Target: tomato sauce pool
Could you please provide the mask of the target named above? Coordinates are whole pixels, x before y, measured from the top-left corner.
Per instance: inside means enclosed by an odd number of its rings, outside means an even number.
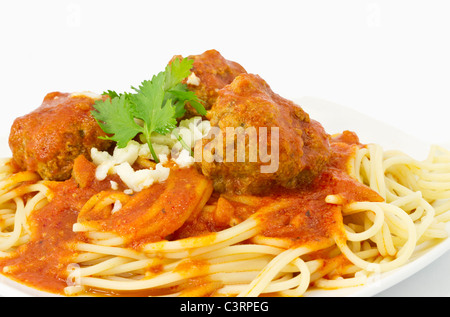
[[[55,294],[64,294],[64,289],[67,285],[68,267],[76,253],[73,246],[76,242],[87,241],[83,233],[77,233],[72,230],[73,224],[77,222],[79,212],[87,201],[94,195],[102,191],[111,189],[110,181],[113,180],[122,185],[120,179],[110,176],[103,181],[96,181],[95,176],[95,166],[82,156],[75,161],[73,177],[65,182],[46,182],[54,196],[47,205],[31,214],[29,219],[32,235],[29,242],[19,247],[12,256],[0,260],[0,268],[5,275],[26,285]],[[288,207],[279,209],[263,214],[258,218],[262,227],[261,234],[267,237],[272,237],[289,239],[293,244],[316,243],[331,238],[342,225],[342,215],[338,206],[324,202],[327,195],[339,194],[347,201],[382,201],[381,196],[348,175],[347,168],[348,162],[354,153],[355,145],[359,145],[356,135],[346,132],[332,140],[333,159],[330,164],[310,186],[291,190],[275,191],[266,197],[259,197],[259,205],[254,208],[245,208],[237,203],[230,201],[220,206],[227,206],[229,217],[243,220],[257,210],[262,205],[281,200],[288,202]],[[223,223],[227,221],[214,225],[214,217],[208,217],[200,213],[195,221],[189,221],[189,226],[183,226],[170,237],[175,238],[193,236],[224,229]],[[95,293],[103,295],[125,295],[97,290],[91,290]],[[149,292],[137,292],[130,295],[149,295]],[[206,282],[193,281],[193,286]],[[221,197],[213,194],[212,199]]]

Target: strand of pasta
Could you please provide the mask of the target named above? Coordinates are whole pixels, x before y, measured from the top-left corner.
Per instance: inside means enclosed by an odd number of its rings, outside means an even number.
[[[117,256],[126,257],[139,260],[142,259],[147,259],[146,255],[131,249],[127,248],[120,247],[114,246],[106,246],[98,245],[90,243],[83,243],[81,242],[76,244],[75,249],[79,251],[89,252],[98,254],[111,255]]]
[[[310,274],[307,267],[299,257],[304,254],[310,252],[309,248],[302,247],[287,250],[275,257],[248,286],[245,290],[241,292],[238,296],[252,297],[257,296],[262,293],[267,286],[281,269],[290,262],[296,259],[301,262],[296,264],[300,270],[302,278],[299,282],[297,292],[302,293],[306,290],[309,285]]]
[[[414,210],[414,217],[421,213],[422,228],[419,234],[419,239],[425,233],[424,229],[432,223],[436,212],[430,204],[433,201],[424,196],[423,192],[418,185],[425,169],[434,169],[436,157],[430,154],[427,161],[419,162],[398,151],[389,151],[385,153],[385,157],[383,164],[383,172],[385,175],[385,179],[387,198],[387,202],[398,205],[397,200],[404,196],[413,194],[421,195],[420,206],[418,206],[419,200],[414,202],[415,206],[411,207],[404,206],[405,211]],[[450,159],[447,159],[447,170],[450,171]],[[380,146],[368,146],[378,150],[381,151]],[[446,185],[450,191],[450,185],[445,183],[440,186]],[[445,212],[449,210],[442,209],[439,213]],[[437,150],[433,150],[429,152],[434,154]],[[390,175],[395,174],[395,179]],[[418,216],[413,220],[419,220]],[[421,212],[426,211],[424,216]],[[364,151],[365,156],[368,151]],[[367,173],[367,171],[363,171],[361,173]],[[447,156],[449,156],[447,151]]]
[[[369,203],[362,203],[351,205],[346,210],[347,215],[366,209],[370,209],[373,214],[366,217],[366,229],[362,232],[346,232],[351,242],[361,241],[366,240],[380,234],[382,230],[382,236],[377,238],[384,247],[386,255],[394,256],[397,251],[394,246],[394,242],[390,237],[392,234],[392,230],[398,234],[405,236],[409,242],[405,244],[408,246],[401,249],[398,256],[395,260],[374,266],[372,262],[364,262],[360,256],[354,253],[352,257],[352,251],[348,250],[342,245],[340,245],[341,251],[350,259],[360,258],[360,261],[356,261],[360,266],[373,271],[380,272],[400,265],[409,258],[415,245],[416,240],[425,233],[434,217],[431,206],[422,203],[422,210],[420,210],[420,219],[423,221],[416,232],[411,226],[407,226],[406,235],[404,225],[405,219],[404,214],[400,213],[400,206],[409,202],[418,195],[413,197],[400,198],[400,200],[393,200],[393,204],[397,206],[398,210],[387,210],[386,205],[373,205],[367,208]],[[147,245],[145,251],[150,254],[170,253],[179,257],[189,254],[191,256],[198,254],[207,254],[212,249],[206,250],[199,248],[198,238],[189,238],[184,241],[174,241],[151,244]],[[374,184],[373,188],[387,196],[391,193],[387,188],[386,183],[393,182],[385,177],[382,164],[370,164],[372,158],[365,163],[355,164],[355,168],[358,166],[372,166],[369,168],[379,172],[366,172],[370,181]],[[322,287],[335,287],[329,285],[342,285],[346,284],[353,285],[357,284],[366,279],[366,275],[362,274],[352,279],[345,279],[345,282],[335,280],[326,283],[322,278],[318,285]],[[214,237],[209,243],[215,244],[221,246],[221,242],[228,241],[227,234],[222,234],[222,237]],[[368,153],[377,158],[378,161],[382,161],[380,148],[372,148]],[[402,161],[399,157],[394,157],[384,165],[386,169]],[[199,252],[186,252],[186,249],[203,250]],[[419,212],[416,205],[414,209],[418,218]],[[231,236],[239,236],[234,234],[236,230],[232,230]],[[389,225],[385,221],[385,215],[390,222]],[[240,229],[244,229],[241,233],[245,231],[245,223]],[[415,232],[418,237],[411,238]],[[384,173],[380,177],[380,168]],[[424,211],[428,212],[424,218],[423,215]],[[410,225],[414,223],[408,218]],[[373,250],[368,251],[374,256]],[[300,275],[298,275],[294,278],[298,280]],[[216,247],[212,251],[221,249]],[[259,287],[260,292],[262,292],[260,285]],[[254,223],[249,227],[254,227]],[[253,231],[250,236],[254,235]],[[201,239],[206,240],[203,236]],[[271,289],[275,289],[273,285]]]
[[[407,261],[413,252],[416,245],[416,229],[414,224],[407,214],[400,208],[395,206],[384,203],[374,203],[372,204],[377,205],[383,209],[386,214],[391,214],[402,219],[404,221],[407,228],[408,240],[397,253],[396,258],[392,261],[381,264],[375,264],[364,260],[359,257],[347,246],[347,242],[338,237],[335,240],[342,253],[353,263],[366,271],[379,273],[391,270],[402,265],[407,262]]]
[[[273,255],[281,252],[279,249],[268,246],[242,245],[234,245],[226,248],[213,251],[208,254],[202,254],[196,257],[191,258],[188,260],[199,260],[208,261],[211,272],[218,271],[222,274],[226,274],[225,272],[230,271],[232,275],[234,270],[239,270],[252,271],[261,270],[268,262],[270,258],[262,259],[260,254]],[[93,275],[93,272],[107,274],[119,272],[121,273],[125,272],[123,269],[121,272],[119,266],[114,268],[110,265],[116,261],[112,259],[105,260],[106,264],[102,262],[93,268],[86,270],[81,269],[76,273],[82,276]],[[176,261],[164,266],[165,276],[169,279],[159,283],[166,286],[169,284],[183,281],[187,278],[185,273],[174,274],[176,267],[180,265],[181,261]],[[83,286],[97,286],[104,285],[97,279],[80,279]],[[134,262],[122,264],[122,269],[126,265],[132,265],[138,262],[148,265],[150,260],[134,260]],[[127,283],[119,285],[112,286],[112,282],[105,282],[111,284],[112,289],[123,289]],[[128,286],[131,289],[142,287],[139,283],[134,286]],[[217,280],[218,276],[212,273],[213,280]],[[144,287],[148,287],[151,282],[146,282]],[[118,254],[115,252],[108,252],[111,254]],[[117,251],[110,248],[109,251]],[[156,284],[153,287],[161,286]],[[69,287],[68,291],[73,290]],[[242,259],[239,255],[244,256]],[[192,274],[196,275],[192,272],[188,274]]]
[[[423,199],[421,192],[414,192],[413,188],[425,187],[419,181],[415,184],[415,178],[420,177],[419,171],[430,169],[436,169],[436,164],[432,162],[434,159],[432,154],[426,163],[420,163],[399,152],[386,152],[382,156],[382,147],[375,145],[371,145],[357,153],[355,166],[357,178],[369,185],[383,196],[389,200],[389,204],[383,203],[377,203],[383,210],[386,218],[382,226],[385,232],[382,236],[374,239],[378,244],[383,240],[385,247],[388,241],[390,249],[400,240],[403,244],[395,259],[375,266],[370,262],[363,261],[353,253],[344,241],[336,241],[342,252],[354,263],[366,270],[380,272],[392,269],[404,263],[413,252],[417,242],[439,236],[446,236],[438,228],[433,226],[436,222],[434,209],[427,200]],[[446,182],[436,185],[428,186],[436,189],[443,190],[450,187]],[[346,231],[350,241],[355,241],[355,235],[362,235],[362,232],[356,233]],[[369,237],[374,230],[365,230],[363,238]],[[439,162],[438,168],[440,172],[445,169],[444,163]],[[438,180],[446,180],[445,176],[439,175]],[[392,248],[391,253],[387,250],[386,254],[395,255]],[[433,234],[428,234],[430,227],[434,230]],[[389,176],[387,174],[395,174],[395,179]],[[395,169],[396,165],[401,165],[400,169]],[[413,220],[420,220],[416,225]],[[376,214],[375,207],[371,209]],[[405,209],[399,208],[408,205]],[[401,183],[409,185],[404,187]],[[374,223],[370,228],[375,228]],[[448,164],[449,160],[443,160]],[[398,240],[399,235],[403,238]],[[379,167],[382,161],[382,168]]]
[[[276,292],[284,296],[300,296],[305,293],[312,281],[319,288],[333,288],[360,285],[370,281],[370,275],[392,270],[406,263],[419,243],[436,238],[445,237],[445,229],[439,224],[438,215],[443,219],[448,216],[449,204],[444,203],[434,208],[435,197],[443,197],[439,191],[446,191],[449,184],[445,171],[450,160],[435,155],[436,148],[425,162],[419,162],[398,151],[384,152],[379,145],[371,145],[356,152],[354,165],[356,177],[386,198],[386,203],[356,202],[343,206],[343,214],[347,221],[345,228],[347,239],[335,237],[337,248],[353,265],[344,266],[335,273],[337,263],[319,270],[321,260],[305,261],[302,256],[312,251],[305,248],[288,248],[289,243],[284,240],[258,235],[258,213],[239,224],[223,231],[205,236],[145,244],[141,253],[122,247],[124,241],[118,237],[77,224],[73,229],[86,232],[92,243],[78,245],[77,250],[94,253],[102,253],[104,257],[97,258],[96,262],[80,269],[81,284],[85,286],[119,290],[154,289],[175,286],[182,289],[188,279],[207,275],[209,280],[223,286],[216,291],[220,294],[246,296],[258,296],[265,292]],[[148,275],[147,268],[163,257],[160,273]],[[337,277],[340,273],[352,276],[348,278],[325,278],[326,273]],[[252,204],[251,197],[238,197],[232,199]],[[206,268],[195,269],[195,261],[202,261]],[[267,206],[267,210],[286,207],[281,204]],[[179,269],[191,263],[193,270]],[[329,203],[337,203],[338,199],[331,198]],[[253,244],[240,244],[248,239]],[[377,247],[372,247],[368,241],[374,242]],[[184,294],[180,290],[171,295]]]
[[[14,169],[11,164],[12,160],[11,158],[0,158],[0,180],[2,180],[8,177],[12,174],[14,173]]]
[[[222,248],[229,245],[235,244],[248,239],[257,235],[261,229],[258,225],[258,217],[266,212],[269,212],[284,208],[288,206],[288,202],[277,202],[261,208],[261,209],[244,221],[232,227],[216,233],[212,233],[205,236],[193,237],[183,239],[174,241],[163,241],[146,244],[142,249],[143,252],[147,254],[163,254],[168,257],[175,258],[182,258],[188,256],[193,256]]]
[[[163,272],[153,276],[135,280],[127,279],[119,281],[117,279],[99,278],[91,276],[80,277],[81,285],[104,289],[124,291],[129,290],[156,289],[157,288],[166,287],[198,276],[202,276],[213,273],[224,272],[233,272],[237,269],[243,271],[260,269],[267,264],[269,258],[259,257],[251,259],[245,259],[205,265],[197,270],[192,267],[188,270],[184,269],[176,269],[190,263],[191,259],[178,260],[174,269],[170,266],[167,270],[163,267]],[[96,267],[97,270],[104,268],[112,269],[101,262],[101,267]],[[111,260],[106,265],[112,265]]]
[[[20,172],[8,175],[0,181],[0,206],[4,206],[4,213],[3,217],[9,220],[3,226],[0,237],[0,246],[1,256],[7,256],[10,252],[12,248],[20,245],[28,241],[30,232],[27,221],[29,215],[32,211],[41,207],[47,203],[48,188],[37,180],[40,180],[36,173],[29,172]],[[23,195],[33,193],[32,197],[25,199]],[[21,185],[29,182],[37,182],[26,185]]]
[[[361,241],[366,240],[374,236],[377,232],[381,230],[384,223],[384,213],[382,209],[377,205],[373,205],[369,202],[356,202],[346,206],[343,210],[343,214],[344,216],[352,214],[358,212],[369,210],[375,214],[374,220],[373,221],[373,225],[368,229],[363,232],[357,233],[346,231],[346,234],[349,241]]]
[[[266,258],[266,260],[254,262],[254,260],[251,260],[252,265],[248,262],[243,263],[246,265],[235,265],[236,261],[247,261],[250,259],[245,259],[252,255],[260,257],[260,254],[268,254],[272,256],[283,252],[278,248],[269,246],[253,245],[234,245],[209,252],[210,253],[202,253],[195,257],[191,257],[191,259],[199,259],[208,260],[210,270],[217,270],[221,272],[209,275],[212,280],[218,280],[220,276],[226,276],[240,272],[232,272],[237,269],[240,270],[244,267],[246,271],[250,270],[256,272],[266,266],[270,258]],[[102,268],[108,268],[109,270],[103,271],[102,274],[110,272],[118,272],[118,268],[112,268],[108,266],[116,260],[108,259],[106,264],[101,262],[93,269],[83,271],[83,269],[78,273],[82,276],[89,275],[93,275],[93,272],[97,272],[102,271]],[[270,287],[271,291],[277,288],[283,289],[283,285],[298,285],[299,276],[282,281],[278,281]],[[164,269],[167,272],[174,272],[179,263],[175,262],[165,266]],[[92,283],[102,283],[97,280],[87,279],[81,279],[83,284],[93,286]],[[305,291],[303,288],[297,288],[294,292],[300,293]],[[247,281],[253,274],[244,274]],[[171,283],[178,281],[173,275]],[[230,281],[226,278],[225,281],[221,280],[222,284]],[[124,284],[114,287],[121,289]],[[228,260],[234,264],[224,264]],[[302,265],[300,262],[296,262],[297,267]],[[132,263],[124,263],[121,267]],[[230,267],[226,270],[222,266]],[[229,269],[232,273],[226,273]],[[185,279],[177,279],[180,281]],[[166,281],[166,287],[168,282]]]

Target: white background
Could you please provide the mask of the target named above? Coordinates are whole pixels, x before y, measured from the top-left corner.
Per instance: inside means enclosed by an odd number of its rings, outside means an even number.
[[[21,1],[1,0],[0,8],[0,136],[7,136],[14,118],[27,113],[39,106],[46,93],[53,91],[71,92],[88,90],[100,93],[108,89],[123,91],[163,69],[173,55],[198,54],[212,48],[219,50],[226,58],[239,62],[249,73],[257,73],[266,80],[275,92],[290,99],[306,96],[320,97],[354,109],[395,126],[415,137],[434,143],[450,144],[450,127],[448,123],[450,110],[450,0],[415,1],[373,0],[257,1],[253,0],[201,1],[197,0],[183,1],[93,1],[69,0]],[[429,281],[434,281],[430,286],[441,291],[441,295],[450,296],[450,286],[430,269],[429,274],[412,285],[403,283],[398,292],[384,293],[388,295],[435,295],[431,289],[413,293],[415,288]],[[450,257],[446,254],[447,261],[435,264],[444,276],[450,276],[450,269],[441,263],[450,263]]]

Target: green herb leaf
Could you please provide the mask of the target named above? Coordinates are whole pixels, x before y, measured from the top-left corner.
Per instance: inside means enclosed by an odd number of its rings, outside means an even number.
[[[120,97],[120,96],[116,91],[108,90],[104,92],[103,91],[102,95],[107,95],[112,99],[116,97]]]
[[[166,66],[164,72],[160,72],[149,80],[144,80],[138,88],[130,87],[136,92],[120,94],[111,90],[104,92],[111,99],[96,101],[92,114],[108,137],[104,138],[116,141],[119,148],[124,148],[137,134],[142,134],[148,145],[155,161],[160,162],[156,156],[151,143],[151,133],[156,132],[163,135],[169,133],[176,127],[177,119],[182,117],[185,113],[185,106],[188,102],[203,116],[207,112],[194,92],[188,90],[187,85],[181,82],[191,74],[193,60],[185,58],[183,59],[176,59]],[[137,118],[143,124],[137,124]]]
[[[154,132],[162,134],[167,134],[175,128],[177,123],[175,116],[175,110],[170,99],[164,102],[165,93],[162,88],[163,81],[164,79],[163,72],[152,78],[152,81],[145,81],[140,87],[140,93],[134,96],[135,112],[136,117],[144,121],[149,133]],[[148,144],[150,140],[150,135],[146,136]]]
[[[168,91],[175,87],[191,74],[190,68],[192,68],[194,60],[185,58],[186,59],[179,59],[177,58],[172,61],[172,63],[166,66],[165,73],[165,83],[164,90]]]
[[[116,97],[110,100],[108,99],[104,101],[97,101],[94,106],[95,110],[92,111],[92,114],[104,132],[112,136],[103,137],[103,138],[117,142],[118,147],[122,148],[126,146],[129,140],[133,139],[137,134],[143,132],[143,128],[135,122],[132,109],[130,107],[131,105],[127,102],[125,94],[120,97]]]
[[[193,91],[188,90],[187,85],[183,84],[178,84],[178,85],[173,88],[174,89],[169,90],[169,93],[182,103],[183,101],[183,107],[186,102],[189,102],[192,107],[201,115],[206,115],[206,111],[204,107],[200,102],[200,101]]]

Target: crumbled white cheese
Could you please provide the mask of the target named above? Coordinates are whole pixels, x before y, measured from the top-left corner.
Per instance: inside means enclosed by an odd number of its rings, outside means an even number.
[[[97,166],[105,162],[112,159],[112,157],[108,152],[104,151],[100,151],[96,148],[94,146],[91,150],[91,158],[94,164],[98,165]]]
[[[168,145],[162,144],[160,144],[152,142],[152,146],[154,151],[160,162],[164,163],[167,162],[168,158],[167,158],[170,153],[170,149]],[[153,155],[152,155],[150,150],[148,144],[142,144],[139,150],[138,155],[142,157],[147,157],[153,160],[154,160]]]
[[[204,120],[200,117],[194,117],[190,119],[182,120],[179,125],[172,134],[173,139],[177,140],[175,134],[178,134],[182,139],[186,146],[193,150],[196,142],[204,137],[209,133],[211,127],[209,120]],[[194,158],[186,160],[185,154],[190,155],[188,151],[185,149],[180,141],[178,141],[172,146],[171,153],[172,159],[179,165],[176,158],[181,157],[178,161],[185,167],[191,166],[194,162]],[[185,151],[182,155],[180,154]]]
[[[165,167],[160,163],[157,164],[154,170],[148,169],[144,169],[135,171],[129,164],[125,162],[119,165],[115,166],[115,170],[117,174],[127,186],[135,192],[139,192],[144,189],[147,188],[156,182],[160,182],[165,181],[168,177],[170,172],[170,168]]]
[[[103,180],[110,174],[117,174],[128,187],[131,193],[140,191],[156,182],[161,182],[166,180],[170,172],[170,168],[162,166],[169,161],[169,156],[179,167],[184,168],[191,166],[195,162],[194,158],[190,155],[190,151],[183,147],[183,143],[178,140],[177,135],[181,138],[184,144],[192,150],[196,142],[206,136],[210,132],[210,122],[199,117],[180,121],[179,127],[171,133],[164,135],[153,133],[151,137],[152,145],[159,162],[154,169],[150,169],[134,170],[132,166],[139,157],[143,157],[154,160],[147,143],[141,144],[133,140],[128,143],[126,147],[122,148],[115,147],[112,156],[107,152],[92,148],[91,153],[92,161],[97,165],[96,172],[96,179]],[[111,188],[118,188],[118,185],[111,182]]]
[[[114,162],[111,160],[106,160],[97,166],[95,174],[96,178],[96,179],[100,180],[100,181],[105,179],[108,175],[108,174],[112,173],[112,171],[114,167]]]
[[[161,164],[164,164],[168,162],[169,161],[168,156],[164,154],[159,154],[161,155],[158,155],[159,160]]]
[[[186,149],[182,149],[178,156],[179,157],[177,157],[173,159],[178,166],[182,168],[188,167],[192,165],[195,161],[194,159]]]
[[[148,145],[139,143],[132,140],[127,145],[125,148],[115,148],[112,155],[103,151],[98,151],[95,147],[91,151],[91,155],[93,162],[97,165],[96,174],[96,178],[99,180],[104,180],[108,174],[117,174],[127,186],[135,192],[138,192],[156,182],[164,181],[168,177],[170,169],[164,166],[160,163],[156,165],[156,169],[154,170],[147,169],[135,171],[132,166],[140,154],[145,155],[148,150]]]
[[[137,142],[132,140],[128,143],[126,147],[122,148],[116,147],[113,152],[113,158],[117,165],[121,163],[126,162],[131,165],[136,161],[138,157],[141,150],[142,145]]]
[[[85,96],[94,99],[101,99],[102,97],[102,96],[96,93],[89,91],[84,91],[80,92],[75,92],[71,93],[69,97],[74,97]]]
[[[111,187],[113,190],[117,190],[118,188],[118,183],[114,181],[110,181]]]
[[[179,123],[179,126],[170,133],[164,135],[153,133],[151,137],[153,147],[160,161],[164,163],[166,158],[164,155],[171,156],[172,160],[178,157],[181,151],[185,149],[182,143],[178,140],[177,136],[181,137],[182,140],[186,146],[193,150],[196,142],[208,135],[211,128],[209,120],[202,120],[202,117],[198,116],[189,119],[183,120]],[[147,145],[144,145],[141,149],[143,154],[153,159]]]
[[[196,75],[193,71],[187,79],[187,84],[197,86],[199,86],[200,82],[200,78],[196,76]]]
[[[108,174],[112,174],[115,166],[127,162],[130,166],[135,162],[138,156],[141,146],[138,142],[131,140],[125,148],[120,148],[116,147],[113,152],[112,157],[107,151],[99,151],[95,148],[91,148],[91,157],[93,162],[97,165],[96,174],[96,178],[99,180],[104,180]]]
[[[111,209],[111,214],[113,214],[118,211],[122,208],[122,204],[120,200],[116,200],[114,204],[112,211]]]

